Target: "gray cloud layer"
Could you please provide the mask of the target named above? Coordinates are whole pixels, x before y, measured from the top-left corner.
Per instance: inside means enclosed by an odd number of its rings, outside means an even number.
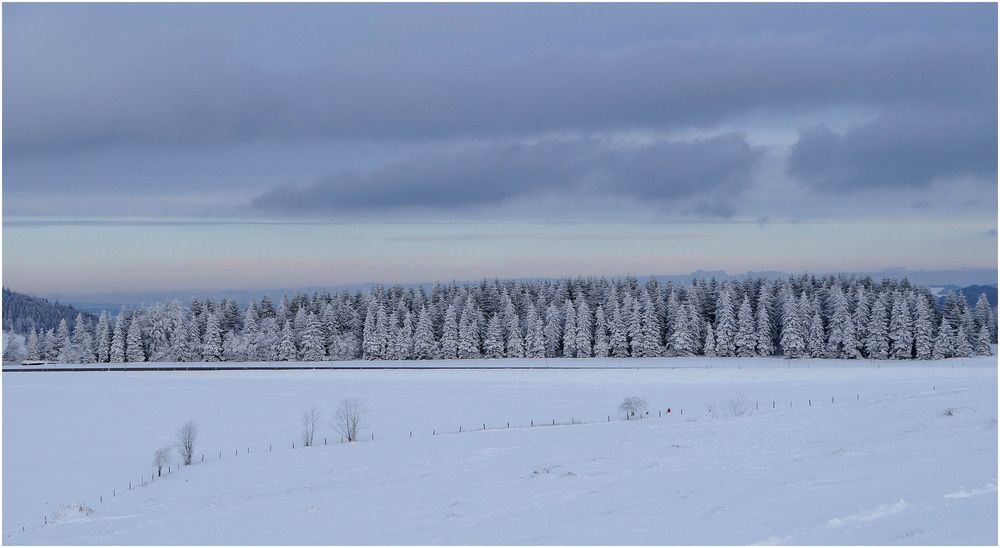
[[[694,197],[705,203],[715,203],[713,214],[729,213],[732,201],[744,187],[761,152],[750,146],[742,136],[731,134],[704,140],[656,143],[644,145],[617,145],[591,139],[545,140],[532,144],[503,144],[467,148],[453,153],[408,158],[367,173],[343,173],[320,179],[307,186],[286,186],[270,191],[254,199],[253,206],[264,210],[282,212],[336,212],[401,208],[458,208],[503,202],[526,195],[563,192],[570,196],[580,192],[623,195],[642,200],[684,200]]]
[[[766,150],[750,144],[761,120],[799,136],[778,154],[789,159],[780,173],[804,189],[844,194],[861,189],[911,187],[967,176],[988,183],[996,179],[997,6],[430,6],[27,6],[4,6],[4,191],[19,195],[102,190],[119,194],[186,193],[231,193],[258,211],[281,215],[488,207],[531,196],[562,192],[613,196],[708,216],[757,213],[738,209]],[[178,180],[184,171],[172,165],[205,165],[212,182]],[[245,169],[270,153],[276,156],[262,180],[250,180]],[[350,163],[344,142],[355,148],[371,143],[372,153],[364,165]],[[655,137],[626,145],[608,136],[645,132]],[[829,112],[864,112],[869,120],[859,125]],[[299,144],[319,150],[314,160],[286,152]],[[797,128],[796,119],[817,120]]]

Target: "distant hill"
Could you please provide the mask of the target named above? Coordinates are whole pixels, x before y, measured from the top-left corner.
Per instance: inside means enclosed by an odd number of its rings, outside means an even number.
[[[71,329],[77,315],[82,312],[86,318],[93,322],[97,320],[94,315],[77,309],[72,306],[50,301],[46,299],[12,291],[5,287],[2,291],[2,315],[3,329],[7,330],[13,328],[18,333],[28,333],[33,327],[40,331],[56,328],[62,319],[66,319]]]
[[[998,288],[993,286],[979,285],[972,285],[958,290],[958,293],[964,296],[967,302],[971,306],[975,306],[976,302],[981,294],[985,294],[991,306],[996,307],[998,300]]]

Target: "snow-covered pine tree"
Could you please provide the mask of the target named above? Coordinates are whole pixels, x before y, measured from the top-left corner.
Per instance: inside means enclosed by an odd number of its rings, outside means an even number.
[[[850,352],[850,346],[846,340],[849,331],[853,339],[854,328],[848,305],[847,300],[839,285],[834,285],[830,292],[830,297],[832,312],[829,323],[829,329],[827,355],[832,358],[846,358]]]
[[[980,328],[977,339],[976,354],[982,356],[988,356],[992,355],[991,338],[988,320]]]
[[[696,346],[693,333],[690,327],[690,309],[691,307],[688,303],[680,304],[674,319],[670,345],[670,351],[672,356],[690,356],[694,355]],[[714,355],[715,351],[714,330],[711,338],[713,345],[709,355]]]
[[[58,352],[59,350],[54,329],[50,329],[44,333],[41,346],[44,350],[44,359],[49,362],[57,362],[58,358]]]
[[[138,313],[134,313],[130,323],[126,338],[126,361],[131,363],[136,362],[145,362],[145,351],[143,345],[142,328],[142,318]]]
[[[201,361],[203,348],[201,339],[199,333],[199,327],[198,322],[192,320],[188,324],[187,347],[188,353],[183,359],[183,361],[192,362]]]
[[[809,334],[809,338],[807,342],[807,350],[811,358],[822,358],[826,353],[826,345],[825,336],[822,319],[819,313],[815,313],[812,318]]]
[[[56,332],[56,336],[55,340],[57,348],[54,352],[57,360],[61,363],[69,363],[75,361],[75,354],[71,339],[67,321],[63,318],[59,323]]]
[[[660,339],[661,331],[658,317],[653,299],[645,288],[640,288],[640,297],[637,302],[641,303],[641,324],[639,336],[638,353],[638,357],[656,357],[661,356],[663,352],[662,343]]]
[[[4,335],[6,342],[3,349],[2,360],[5,363],[19,363],[25,359],[25,351],[13,329],[9,329]]]
[[[364,324],[362,341],[363,347],[363,358],[367,360],[375,359],[379,351],[374,342],[376,337],[374,335],[377,321],[376,314],[376,309],[379,306],[371,299],[367,308]]]
[[[955,338],[955,356],[957,357],[964,358],[971,357],[974,351],[973,347],[965,333],[965,329],[963,325],[959,325]]]
[[[476,359],[481,357],[480,344],[481,343],[479,317],[480,313],[471,295],[466,300],[459,326],[458,355],[459,359]]]
[[[605,358],[609,356],[610,348],[608,334],[608,328],[603,306],[598,305],[595,314],[595,333],[594,356],[598,358]]]
[[[951,327],[946,317],[942,316],[941,322],[934,343],[932,355],[933,360],[950,358],[955,356],[955,342]]]
[[[707,357],[714,357],[717,355],[715,349],[717,345],[712,327],[710,322],[705,322],[706,326],[706,334],[704,344],[704,355]]]
[[[545,336],[543,330],[543,323],[537,312],[534,304],[529,302],[526,317],[525,356],[529,358],[544,358],[546,350],[545,343]]]
[[[442,335],[440,343],[440,358],[445,359],[458,359],[459,331],[457,305],[453,300],[448,306],[444,317]]]
[[[630,356],[635,357],[641,357],[643,352],[641,337],[642,321],[642,309],[640,300],[633,298],[630,293],[626,293],[623,302],[622,311],[626,321],[627,333],[629,344]]]
[[[301,337],[302,344],[301,351],[301,360],[310,362],[321,361],[325,359],[326,342],[320,319],[315,314],[309,313],[306,319],[306,325]]]
[[[859,284],[856,293],[855,303],[857,303],[852,316],[855,328],[855,335],[859,343],[863,355],[868,357],[866,343],[868,339],[868,327],[871,315],[871,292],[867,291],[864,285]]]
[[[280,332],[279,342],[276,351],[276,356],[277,361],[295,361],[297,358],[297,350],[295,344],[295,338],[291,321],[285,321],[283,327]],[[380,359],[378,358],[369,358],[372,359]]]
[[[126,319],[124,309],[117,314],[109,352],[109,359],[111,363],[123,363],[126,359],[126,338],[127,334],[125,325]]]
[[[918,297],[916,303],[916,316],[914,322],[914,338],[915,354],[917,359],[927,360],[932,358],[934,349],[933,325],[933,314],[929,305],[926,299],[922,297]]]
[[[93,339],[82,314],[78,314],[75,320],[74,328],[72,338],[72,344],[75,350],[73,354],[74,361],[84,364],[94,363],[96,359],[93,344]]]
[[[213,313],[209,313],[207,318],[204,339],[201,350],[202,356],[202,361],[211,362],[222,361],[223,345],[223,338],[218,316]]]
[[[681,304],[678,292],[675,288],[671,287],[666,300],[665,309],[665,338],[666,346],[665,350],[667,355],[676,355],[672,347],[673,336],[676,325],[678,321],[678,314],[681,313]]]
[[[485,358],[495,359],[504,357],[503,322],[498,314],[495,314],[490,317],[487,327],[486,337],[483,344],[483,353]]]
[[[983,326],[989,328],[992,308],[985,293],[981,293],[977,300],[973,313],[975,324],[976,333],[978,334]]]
[[[585,298],[581,294],[577,299],[576,330],[576,338],[575,343],[576,353],[576,357],[591,357],[593,344],[592,323],[590,309]]]
[[[426,308],[422,306],[419,311],[414,336],[414,357],[421,360],[432,359],[437,355],[437,350],[430,315]]]
[[[37,332],[33,326],[26,340],[26,359],[34,361],[42,359],[39,349],[39,342]]]
[[[740,357],[752,357],[756,356],[756,338],[754,315],[750,303],[749,295],[745,295],[739,309],[737,321],[737,330],[735,338],[735,347],[736,355]]]
[[[562,353],[563,357],[571,358],[576,357],[576,312],[574,308],[572,300],[567,299],[564,304],[564,316],[562,348]]]
[[[782,327],[780,344],[785,358],[797,358],[802,357],[806,349],[806,342],[802,335],[802,331],[801,320],[799,312],[798,301],[793,294],[789,294],[782,307]]]
[[[561,346],[562,332],[561,320],[559,311],[555,304],[551,302],[546,311],[546,319],[543,333],[544,333],[546,353],[546,357],[557,357]]]
[[[868,336],[865,345],[868,357],[875,359],[888,359],[890,350],[890,346],[888,334],[888,324],[887,297],[886,293],[880,293],[872,304],[870,320],[867,327]]]
[[[613,357],[620,358],[629,357],[628,349],[627,328],[619,306],[615,305],[612,311],[609,339],[610,352]]]
[[[772,327],[769,310],[771,305],[771,299],[769,291],[763,286],[758,300],[755,318],[755,325],[756,347],[757,354],[761,356],[771,356],[775,353],[772,331]]]
[[[737,323],[732,301],[731,287],[727,284],[721,292],[716,307],[716,323],[715,328],[716,350],[716,354],[721,357],[729,357],[735,355],[735,338],[737,330]]]
[[[520,320],[513,302],[505,289],[501,297],[503,304],[503,323],[505,334],[505,353],[506,357],[515,358],[521,358],[525,357],[525,342]]]
[[[911,359],[914,340],[913,333],[913,323],[908,304],[906,300],[902,294],[898,294],[895,298],[893,304],[889,330],[890,348],[890,355],[895,359]]]
[[[102,311],[99,317],[95,330],[96,359],[98,363],[107,363],[109,359],[111,339],[111,327],[109,315],[106,311]]]

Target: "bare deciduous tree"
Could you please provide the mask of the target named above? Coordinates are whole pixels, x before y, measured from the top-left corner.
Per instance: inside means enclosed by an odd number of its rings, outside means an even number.
[[[618,408],[622,411],[625,412],[627,417],[630,416],[642,415],[646,412],[648,408],[646,400],[644,398],[636,396],[631,396],[624,399]]]
[[[184,465],[190,465],[192,461],[194,453],[194,448],[197,436],[197,426],[195,422],[190,420],[179,428],[176,434],[176,446]]]
[[[157,450],[154,454],[153,466],[157,469],[157,475],[158,477],[162,475],[162,467],[168,465],[170,461],[170,447],[164,447]]]
[[[321,414],[315,406],[313,406],[302,414],[301,419],[303,445],[307,447],[314,445],[314,437],[319,425],[321,418]]]
[[[363,401],[352,398],[342,400],[335,417],[334,428],[349,442],[357,441],[360,429],[364,427],[366,418],[368,413],[368,409]]]

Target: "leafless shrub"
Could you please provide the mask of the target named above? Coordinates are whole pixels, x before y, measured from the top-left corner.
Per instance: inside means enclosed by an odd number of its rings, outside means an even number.
[[[314,438],[315,434],[318,429],[321,418],[321,414],[315,406],[313,406],[302,414],[301,419],[301,423],[302,429],[301,433],[304,446],[308,447],[314,445]]]
[[[738,417],[752,414],[753,408],[753,404],[742,395],[738,395],[730,398],[722,403],[720,407],[725,416],[734,417]]]
[[[358,440],[358,435],[361,428],[365,427],[365,423],[368,413],[367,407],[363,401],[352,398],[342,400],[336,414],[333,426],[348,442],[353,442]]]
[[[164,447],[157,450],[154,454],[153,468],[154,466],[157,470],[157,475],[158,477],[162,475],[162,468],[170,463],[170,455],[171,451],[170,447]]]
[[[943,413],[944,416],[946,416],[950,417],[955,415],[957,411],[953,408],[949,407]]]
[[[644,398],[636,396],[631,396],[624,399],[620,405],[619,410],[625,413],[627,417],[645,414],[648,408],[646,400]]]
[[[176,434],[176,447],[182,459],[184,465],[190,465],[193,459],[194,451],[197,435],[197,426],[195,422],[190,420],[179,428]]]

